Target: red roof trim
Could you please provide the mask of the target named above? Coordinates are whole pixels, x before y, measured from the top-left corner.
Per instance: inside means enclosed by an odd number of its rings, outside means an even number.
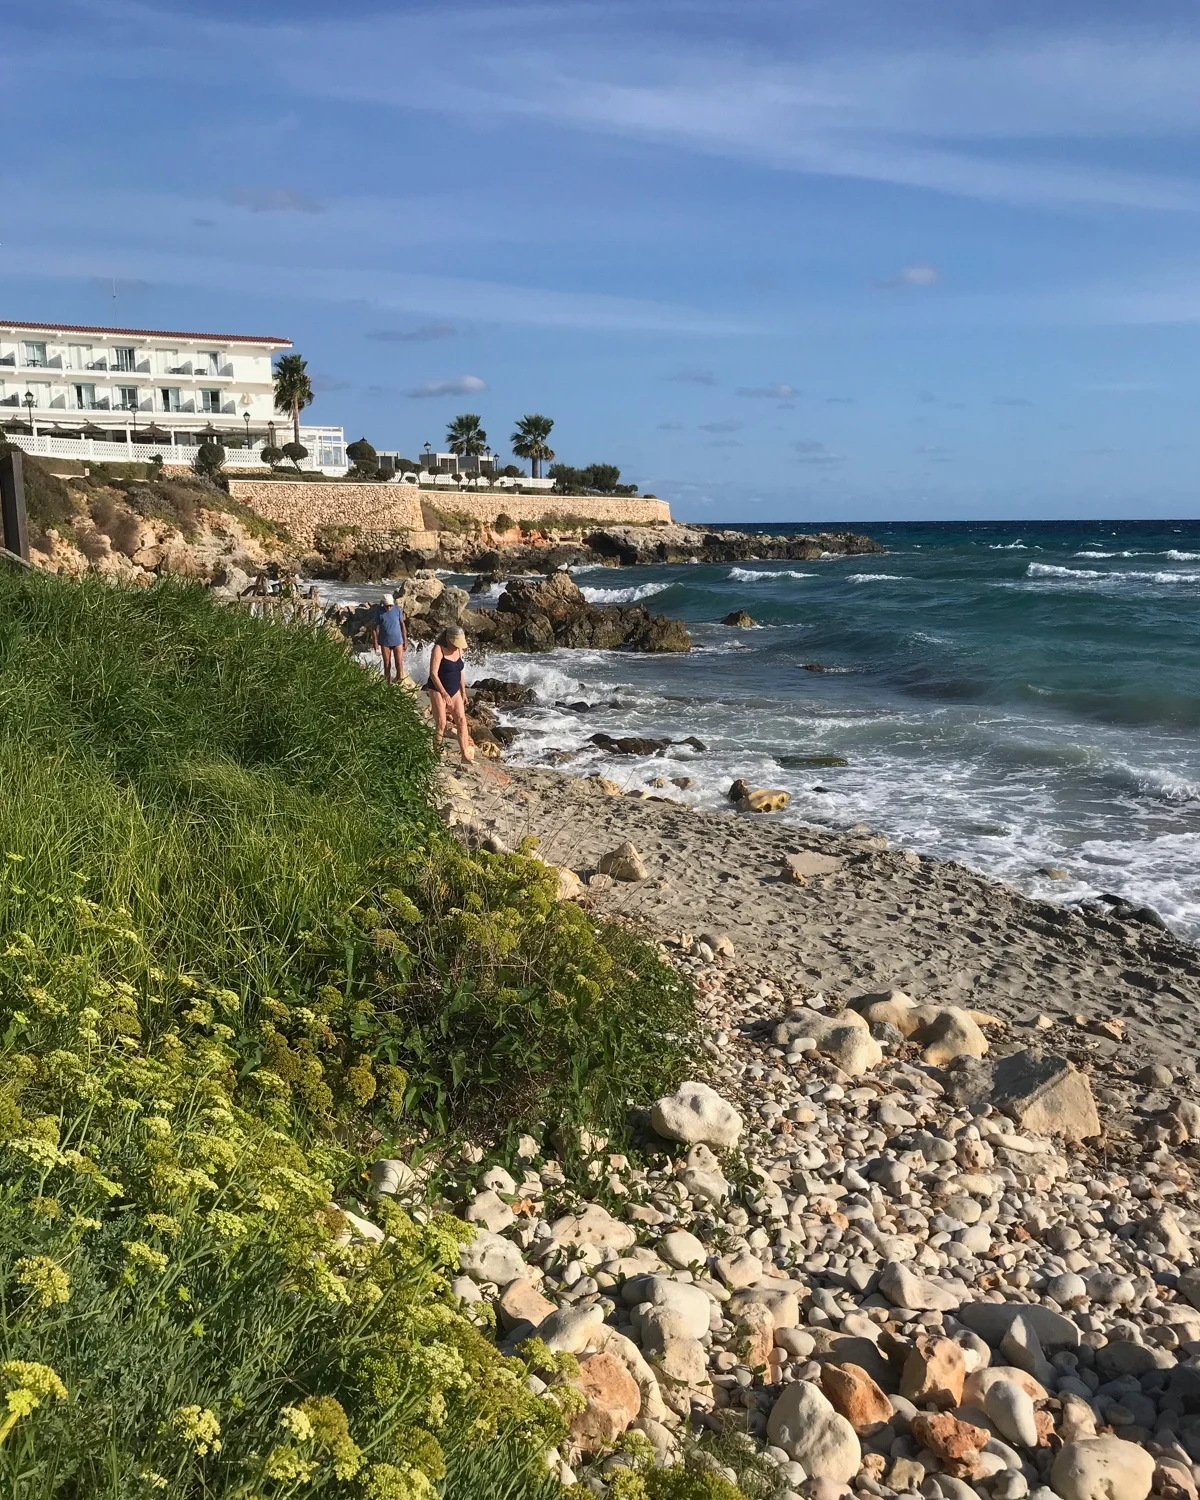
[[[226,343],[234,342],[276,345],[282,347],[292,347],[292,341],[269,336],[254,336],[244,335],[112,327],[85,325],[64,325],[0,319],[0,328],[5,328],[62,333],[83,333],[138,336],[153,338],[169,338]]]

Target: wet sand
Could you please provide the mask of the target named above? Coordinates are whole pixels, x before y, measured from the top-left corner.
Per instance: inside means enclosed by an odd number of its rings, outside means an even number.
[[[891,847],[879,835],[782,826],[769,815],[695,811],[664,796],[610,792],[597,779],[495,764],[460,767],[455,758],[447,775],[448,811],[472,837],[495,836],[512,848],[532,834],[542,858],[589,878],[602,855],[627,840],[633,843],[649,871],[645,881],[613,883],[584,897],[598,911],[630,918],[661,940],[725,934],[743,958],[800,995],[820,990],[832,998],[897,988],[918,999],[935,999],[985,1010],[1009,1023],[1012,1046],[1027,1046],[1052,1019],[1058,1037],[1069,1034],[1074,1052],[1097,1063],[1119,1052],[1193,1071],[1199,1051],[1200,951],[1149,924],[1071,910],[1035,900],[964,867]],[[797,885],[780,874],[786,855],[801,851],[837,861],[837,868]]]

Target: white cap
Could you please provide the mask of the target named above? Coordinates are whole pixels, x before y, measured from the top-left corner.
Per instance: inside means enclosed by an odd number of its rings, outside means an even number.
[[[394,595],[391,593],[385,593],[383,597],[383,603],[388,606],[392,606],[395,602]]]

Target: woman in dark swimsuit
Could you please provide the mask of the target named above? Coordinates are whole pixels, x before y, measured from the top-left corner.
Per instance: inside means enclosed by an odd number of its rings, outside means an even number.
[[[451,628],[441,634],[434,646],[430,661],[430,674],[426,689],[430,695],[438,746],[442,743],[448,718],[453,720],[463,760],[471,762],[475,756],[466,720],[467,700],[463,654],[467,641],[461,629]]]

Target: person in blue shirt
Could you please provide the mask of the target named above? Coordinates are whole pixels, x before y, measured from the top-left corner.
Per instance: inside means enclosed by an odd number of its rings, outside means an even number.
[[[393,593],[384,594],[381,608],[377,616],[374,632],[374,645],[381,653],[384,679],[389,683],[394,680],[398,683],[403,679],[405,671],[404,652],[407,645],[407,632],[402,608],[396,603]]]

